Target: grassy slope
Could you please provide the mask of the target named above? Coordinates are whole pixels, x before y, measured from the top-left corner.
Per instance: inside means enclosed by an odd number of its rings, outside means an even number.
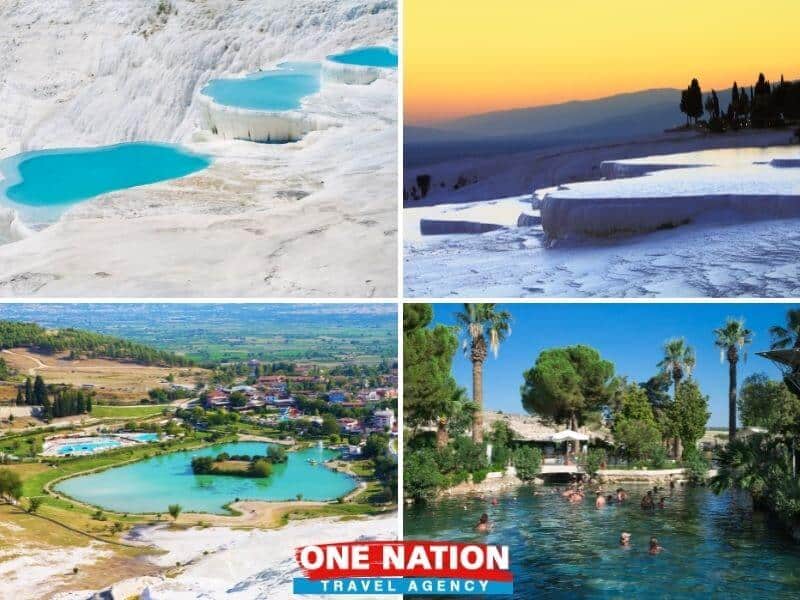
[[[138,405],[128,406],[106,405],[92,405],[91,417],[100,418],[144,418],[161,414],[165,407],[158,405]]]

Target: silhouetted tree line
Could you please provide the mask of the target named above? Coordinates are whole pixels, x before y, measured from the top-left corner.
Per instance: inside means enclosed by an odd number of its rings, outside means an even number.
[[[32,380],[29,376],[23,385],[18,387],[16,404],[21,405],[39,406],[44,420],[49,421],[54,418],[91,413],[94,393],[90,391],[75,388],[65,385],[46,385],[42,376],[38,375]]]
[[[712,131],[736,130],[748,127],[757,128],[777,128],[784,127],[788,121],[800,120],[800,81],[786,82],[782,75],[779,83],[772,85],[762,72],[756,82],[748,90],[734,82],[731,91],[731,99],[726,109],[722,110],[716,90],[712,90],[704,102],[701,88],[697,79],[693,79],[688,87],[681,92],[680,109],[687,117],[687,125],[692,118],[696,125],[703,115],[707,114],[707,126]]]
[[[30,347],[45,353],[68,352],[74,358],[82,355],[92,358],[102,358],[128,360],[147,365],[181,366],[190,366],[194,363],[189,359],[171,352],[159,350],[142,344],[102,334],[71,328],[48,330],[36,324],[7,321],[0,321],[0,349],[19,347]]]

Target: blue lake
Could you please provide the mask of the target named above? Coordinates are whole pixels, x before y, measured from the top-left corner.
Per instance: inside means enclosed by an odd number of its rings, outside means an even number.
[[[265,455],[269,444],[255,442],[239,442],[217,445],[202,449],[167,454],[92,474],[70,478],[56,485],[56,490],[80,501],[118,512],[143,513],[166,513],[169,505],[177,503],[186,511],[225,514],[224,505],[237,499],[276,501],[294,500],[301,493],[304,500],[319,501],[333,500],[355,489],[356,481],[350,476],[331,470],[320,464],[313,465],[307,460],[324,461],[336,457],[337,453],[326,449],[314,448],[288,453],[288,462],[273,466],[273,473],[266,479],[219,475],[194,475],[191,468],[191,459],[196,456],[214,456],[222,452],[232,454]]]
[[[328,56],[327,59],[334,62],[351,65],[387,68],[397,68],[398,64],[398,56],[396,52],[386,47],[377,46],[373,47],[365,47],[353,49],[343,53]]]
[[[0,171],[5,179],[0,184],[0,194],[15,204],[36,209],[57,206],[62,207],[109,192],[158,182],[188,175],[206,168],[211,163],[208,158],[188,152],[176,146],[151,143],[138,142],[83,149],[60,149],[30,152],[17,155],[0,162]]]
[[[319,91],[320,87],[319,64],[293,62],[280,64],[277,69],[258,73],[243,78],[211,80],[203,89],[202,93],[221,105],[253,110],[270,111],[283,111],[299,109],[303,98]]]

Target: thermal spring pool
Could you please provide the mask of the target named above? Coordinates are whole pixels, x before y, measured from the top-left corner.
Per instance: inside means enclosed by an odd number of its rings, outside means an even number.
[[[514,598],[612,598],[743,597],[796,598],[800,583],[800,547],[781,531],[772,528],[763,514],[750,512],[747,499],[727,493],[717,496],[705,488],[680,488],[666,493],[666,508],[645,512],[638,505],[645,488],[628,485],[631,498],[627,503],[595,509],[593,496],[576,506],[561,498],[556,487],[519,488],[516,492],[498,497],[498,506],[492,506],[488,499],[452,498],[425,505],[416,505],[405,510],[405,539],[433,539],[464,542],[475,541],[509,545],[514,579]],[[494,527],[489,534],[477,534],[473,528],[482,512],[487,512]],[[647,550],[650,537],[656,536],[665,551],[652,557]],[[623,550],[617,542],[621,531],[631,532],[631,547]]]
[[[68,206],[106,193],[186,176],[206,168],[210,163],[209,159],[173,145],[139,142],[89,148],[58,149],[28,152],[13,156],[0,162],[0,199],[9,207],[17,211],[26,223],[49,223],[55,221]]]
[[[398,69],[398,56],[396,50],[382,46],[371,46],[351,49],[342,53],[327,56],[323,66],[323,71],[325,78],[340,83],[360,85],[366,85],[371,83],[381,76],[384,71]]]
[[[386,47],[376,46],[374,47],[366,47],[353,49],[340,54],[331,55],[327,57],[328,60],[343,64],[362,66],[388,68],[397,68],[398,64],[398,56],[396,52]]]
[[[273,465],[272,475],[265,479],[220,475],[195,475],[191,468],[191,459],[196,456],[215,456],[223,452],[233,455],[265,455],[269,444],[254,442],[238,442],[217,445],[197,450],[176,452],[157,456],[134,463],[64,480],[54,487],[57,491],[83,502],[109,510],[125,513],[165,513],[170,504],[180,504],[185,511],[225,514],[224,506],[238,498],[242,500],[284,501],[296,499],[299,493],[305,501],[329,501],[345,495],[357,487],[353,477],[332,470],[319,463],[336,457],[339,453],[316,447],[289,453],[287,463]],[[318,464],[308,463],[311,458]]]
[[[289,62],[278,65],[275,69],[256,73],[246,77],[211,80],[201,91],[201,98],[205,107],[204,116],[207,128],[214,133],[223,137],[264,143],[297,141],[307,132],[323,126],[317,118],[303,110],[303,99],[320,91],[320,64],[311,62]]]
[[[242,78],[222,79],[212,80],[203,88],[202,93],[218,104],[231,107],[260,111],[284,111],[300,109],[302,99],[319,91],[320,85],[319,66],[314,63],[284,63],[274,70],[261,72]]]

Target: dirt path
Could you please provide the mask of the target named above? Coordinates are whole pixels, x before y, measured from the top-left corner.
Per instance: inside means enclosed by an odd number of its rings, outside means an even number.
[[[36,363],[37,367],[28,369],[28,375],[36,375],[37,369],[45,369],[49,366],[45,364],[42,361],[35,357],[31,356],[27,354],[22,354],[14,352],[10,350],[2,350],[2,352],[8,354],[32,361]]]

